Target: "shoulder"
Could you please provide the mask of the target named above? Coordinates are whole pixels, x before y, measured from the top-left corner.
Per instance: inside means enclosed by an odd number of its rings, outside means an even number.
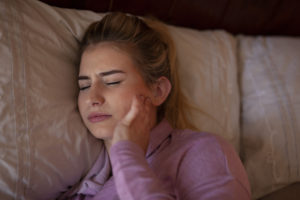
[[[238,155],[231,144],[221,137],[211,133],[202,132],[198,132],[190,130],[174,130],[171,138],[170,147],[175,151],[177,155],[181,157],[180,162],[178,162],[177,174],[178,184],[185,188],[184,184],[192,183],[196,185],[205,185],[209,183],[213,183],[217,185],[222,182],[231,183],[238,183],[240,190],[247,191],[246,193],[250,194],[250,188],[246,172]]]
[[[209,151],[209,152],[222,155],[224,156],[228,152],[234,151],[235,153],[233,146],[226,141],[226,140],[219,136],[212,133],[203,132],[199,132],[187,129],[182,130],[174,129],[174,130],[171,135],[171,145],[174,146],[179,146],[184,149],[190,149],[188,150],[194,149],[203,152]]]
[[[191,130],[176,130],[176,129],[172,132],[170,144],[171,150],[180,157],[182,162],[190,166],[201,166],[205,168],[204,171],[210,168],[220,172],[221,171],[226,174],[235,176],[239,176],[243,174],[244,169],[241,161],[238,154],[235,150],[232,145],[223,138],[215,134],[204,132],[199,132]]]
[[[246,181],[247,177],[243,165],[238,155],[231,144],[221,137],[211,133],[202,132],[198,132],[190,130],[174,130],[171,137],[170,142],[170,146],[169,152],[177,157],[178,165],[177,172],[187,175],[191,169],[193,172],[190,176],[197,176],[202,178],[209,177],[227,176],[232,178],[237,177],[241,178]]]

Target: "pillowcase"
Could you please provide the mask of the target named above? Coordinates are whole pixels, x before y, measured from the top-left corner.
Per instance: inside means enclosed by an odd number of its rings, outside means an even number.
[[[260,197],[286,185],[300,180],[300,86],[300,38],[274,37],[253,37],[239,36],[240,50],[240,72],[242,97],[241,134],[241,149],[243,156],[245,166],[249,176],[254,198]]]
[[[81,121],[76,105],[77,87],[77,74],[76,65],[78,44],[74,38],[59,21],[62,16],[53,8],[37,1],[28,0],[22,1],[1,0],[0,5],[0,61],[1,65],[0,76],[0,92],[1,96],[0,107],[0,172],[0,199],[53,199],[69,186],[75,184],[88,170],[102,149],[103,145],[89,134]]]
[[[1,134],[0,139],[0,171],[5,173],[0,174],[0,199],[53,199],[84,176],[93,163],[97,156],[103,149],[103,144],[92,137],[82,123],[78,112],[76,103],[77,91],[77,55],[78,47],[77,43],[90,23],[100,19],[103,15],[88,11],[65,9],[49,6],[41,2],[29,0],[18,1],[2,0],[0,4],[0,24],[0,60],[2,68],[0,75],[1,110],[0,123]],[[179,71],[183,90],[189,101],[205,112],[190,110],[190,121],[201,130],[218,134],[229,140],[238,150],[239,144],[239,98],[236,74],[236,40],[229,34],[223,31],[208,31],[202,32],[184,28],[168,26],[174,39],[178,52]]]
[[[239,93],[237,77],[237,64],[236,51],[237,43],[235,38],[227,32],[221,30],[211,31],[200,31],[184,28],[168,26],[176,46],[179,66],[179,76],[183,92],[191,104],[196,106],[197,109],[187,110],[189,114],[189,119],[193,125],[202,131],[213,133],[221,136],[230,142],[235,148],[239,154],[240,135],[239,132],[239,120],[240,114],[239,97]]]

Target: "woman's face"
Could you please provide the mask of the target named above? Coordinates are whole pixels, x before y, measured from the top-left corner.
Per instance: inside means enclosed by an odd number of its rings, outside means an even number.
[[[104,42],[99,44],[88,47],[84,52],[81,59],[79,76],[78,79],[80,90],[78,101],[79,110],[82,118],[87,127],[94,136],[101,139],[108,140],[112,138],[113,132],[116,125],[127,113],[129,111],[134,95],[143,95],[151,98],[151,92],[138,71],[131,57],[123,50],[112,43]]]

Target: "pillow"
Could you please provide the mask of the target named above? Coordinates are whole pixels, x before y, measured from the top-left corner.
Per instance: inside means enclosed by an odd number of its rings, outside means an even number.
[[[184,28],[169,26],[170,33],[172,34],[177,49],[179,68],[179,76],[184,94],[192,105],[196,105],[197,109],[187,110],[189,114],[189,119],[195,127],[202,131],[214,133],[219,135],[228,140],[235,148],[239,154],[239,120],[240,114],[239,97],[239,93],[237,77],[236,40],[233,36],[226,32],[221,30],[211,31],[200,31]]]
[[[242,131],[241,140],[244,163],[249,176],[249,180],[253,191],[253,197],[257,198],[296,181],[300,181],[300,86],[300,38],[272,37],[253,37],[239,36],[240,50],[240,71],[242,98],[241,133]]]
[[[18,1],[2,0],[0,4],[0,13],[2,21],[0,21],[0,60],[2,68],[0,76],[1,109],[0,124],[1,133],[0,138],[0,168],[1,172],[0,183],[0,199],[53,199],[84,176],[98,155],[104,149],[103,144],[92,137],[82,123],[76,106],[77,86],[77,72],[76,67],[78,46],[77,42],[82,36],[84,31],[91,22],[101,19],[103,15],[92,12],[52,7],[38,1],[28,0]],[[228,33],[221,31],[208,31],[202,32],[184,28],[169,26],[172,35],[178,48],[179,71],[184,92],[189,98],[202,112],[195,110],[190,111],[190,119],[194,125],[204,131],[212,132],[225,137],[238,149],[239,143],[239,98],[236,74],[236,40]]]
[[[69,186],[77,182],[88,170],[102,149],[103,145],[89,134],[81,121],[76,104],[77,89],[76,70],[77,43],[74,38],[59,21],[61,15],[53,8],[37,1],[28,0],[21,1],[1,0],[0,5],[0,61],[1,65],[0,76],[0,92],[1,96],[0,107],[0,175],[0,199],[53,199]]]

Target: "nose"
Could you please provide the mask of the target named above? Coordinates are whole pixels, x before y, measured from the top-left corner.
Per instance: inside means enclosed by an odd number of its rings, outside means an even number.
[[[104,104],[105,100],[105,99],[102,93],[100,88],[96,86],[92,88],[91,87],[90,94],[90,104],[93,106],[98,106]]]

